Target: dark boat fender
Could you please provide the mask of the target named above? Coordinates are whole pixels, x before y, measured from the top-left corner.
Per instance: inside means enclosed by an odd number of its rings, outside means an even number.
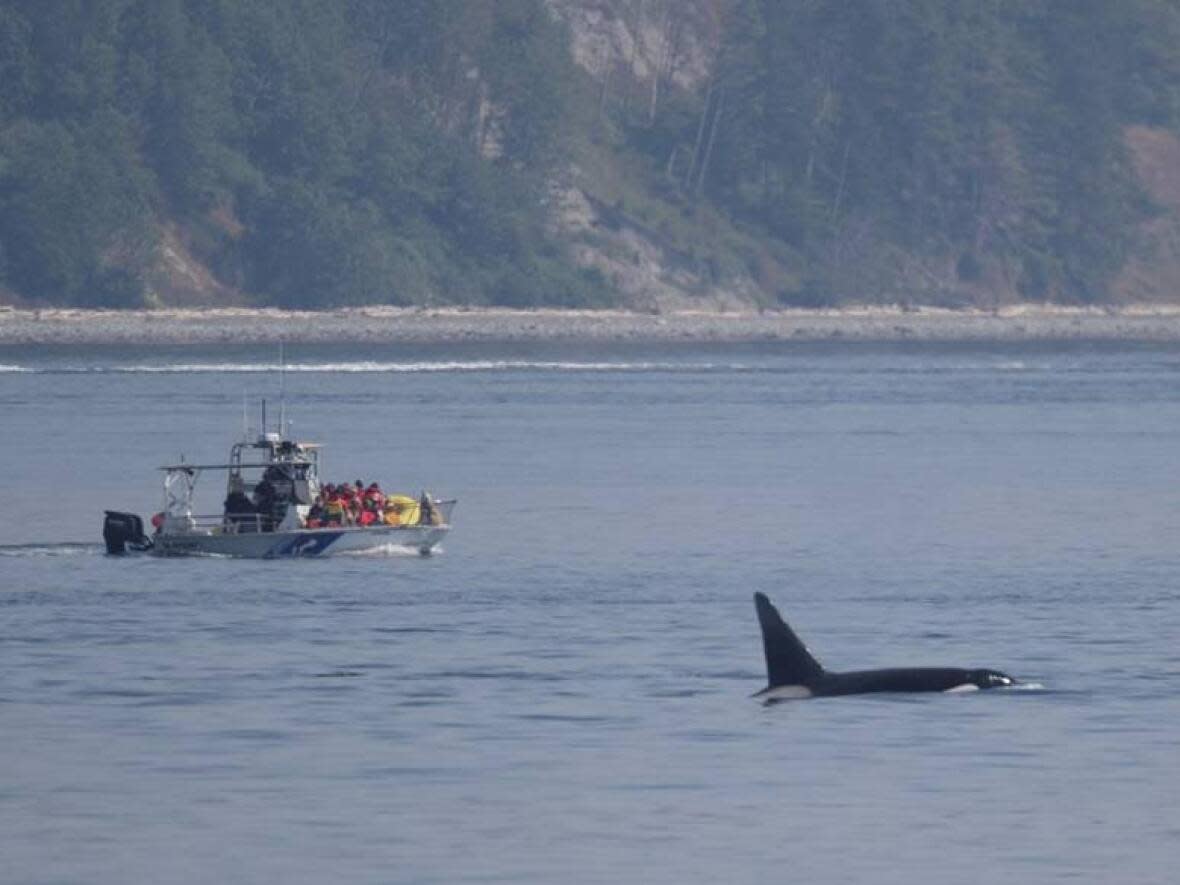
[[[154,543],[144,532],[143,523],[140,517],[135,514],[106,510],[103,528],[103,535],[108,554],[121,555],[129,550],[139,552],[151,549]]]

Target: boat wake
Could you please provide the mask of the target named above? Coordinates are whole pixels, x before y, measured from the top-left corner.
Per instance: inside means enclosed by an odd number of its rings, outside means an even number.
[[[1037,682],[1018,682],[1011,685],[1000,687],[995,690],[1006,692],[1040,692],[1046,690],[1044,684]]]
[[[422,555],[416,548],[393,544],[386,544],[378,546],[355,550],[347,550],[331,553],[330,558],[334,559],[345,558],[375,558],[398,557],[418,557]],[[432,555],[442,552],[442,548],[437,546],[430,551]]]
[[[831,370],[818,364],[765,364],[756,360],[751,362],[701,359],[671,360],[609,360],[462,359],[406,361],[367,360],[334,360],[289,362],[282,368],[289,374],[441,374],[531,372],[574,373],[666,373],[689,374],[707,373],[804,374]],[[48,363],[0,364],[0,374],[130,375],[239,374],[277,374],[281,369],[272,361],[232,361],[210,360],[206,361],[66,364]],[[843,375],[945,376],[985,374],[1087,373],[1096,370],[1089,363],[1074,361],[1065,362],[981,359],[964,361],[926,363],[903,360],[889,364],[852,365],[840,370]]]
[[[104,555],[104,548],[102,544],[79,542],[65,542],[53,544],[36,543],[0,545],[0,557],[49,557],[95,555]]]
[[[721,370],[740,371],[748,367],[735,364],[656,362],[495,360],[457,360],[408,362],[362,361],[287,363],[283,368],[287,373],[366,374],[469,373],[524,371],[580,372],[695,372]],[[0,373],[91,374],[254,374],[277,373],[280,369],[272,362],[190,362],[186,363],[88,365],[42,367],[13,365],[0,365]]]

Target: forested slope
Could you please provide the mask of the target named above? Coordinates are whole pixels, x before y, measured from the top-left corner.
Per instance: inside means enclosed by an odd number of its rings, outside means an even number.
[[[1180,141],[1180,9],[1166,0],[958,0],[363,0],[0,0],[0,298],[14,303],[119,306],[181,302],[323,307],[347,304],[653,305],[732,294],[754,305],[833,304],[855,300],[980,305],[1024,298],[1081,302],[1173,297],[1180,288]]]
[[[542,300],[586,302],[605,297],[594,275],[575,268],[545,230],[544,200],[572,70],[562,30],[537,0],[460,3],[431,0],[348,0],[4,0],[0,7],[0,275],[6,287],[31,301],[115,305],[143,302],[163,251],[176,261],[208,269],[206,289],[245,292],[261,303],[297,306],[463,300],[529,304]]]

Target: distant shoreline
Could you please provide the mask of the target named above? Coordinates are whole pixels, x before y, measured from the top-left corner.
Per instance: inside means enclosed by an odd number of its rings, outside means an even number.
[[[886,307],[855,307],[826,310],[791,309],[757,312],[684,311],[653,314],[624,311],[361,307],[319,312],[282,311],[275,309],[170,309],[135,311],[108,311],[57,309],[35,310],[0,308],[0,345],[141,344],[185,345],[272,343],[401,343],[540,342],[731,343],[769,341],[952,342],[1106,342],[1180,343],[1180,305],[1142,305],[1112,309],[1017,305],[995,311]]]

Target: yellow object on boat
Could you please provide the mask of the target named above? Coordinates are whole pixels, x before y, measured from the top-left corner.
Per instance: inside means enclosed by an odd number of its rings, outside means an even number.
[[[420,505],[416,499],[405,495],[388,495],[386,499],[383,519],[385,524],[395,526],[413,525],[418,523],[420,516]]]

